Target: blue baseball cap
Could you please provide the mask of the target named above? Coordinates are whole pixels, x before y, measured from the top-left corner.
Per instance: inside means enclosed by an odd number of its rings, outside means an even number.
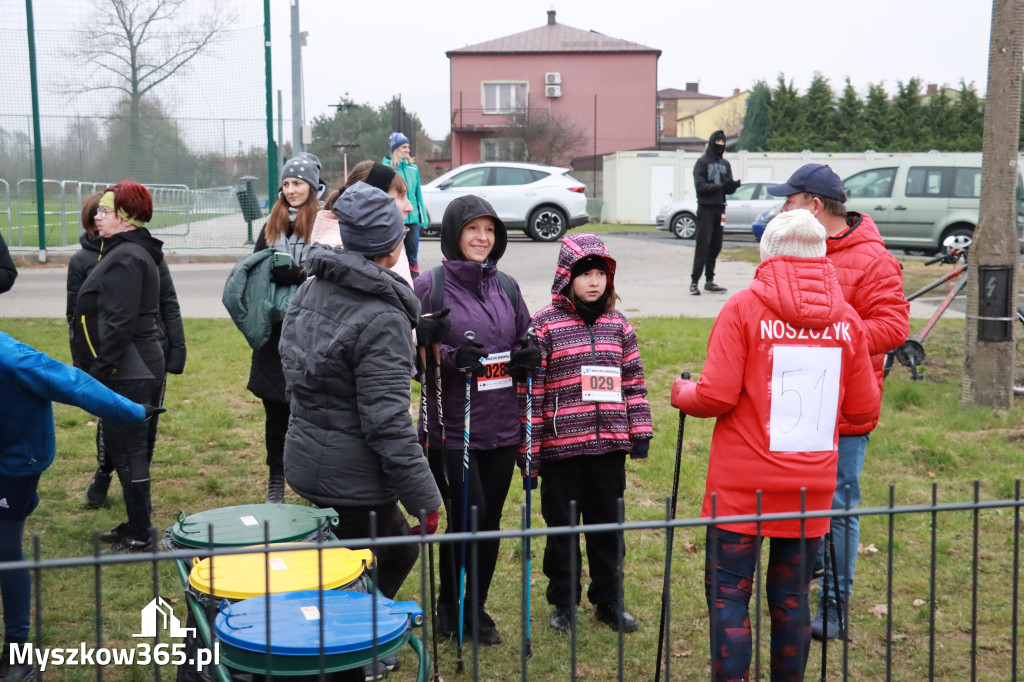
[[[804,192],[815,194],[844,203],[847,199],[841,178],[827,165],[812,163],[803,166],[793,173],[787,182],[767,188],[769,194],[779,197],[787,197],[793,194]]]

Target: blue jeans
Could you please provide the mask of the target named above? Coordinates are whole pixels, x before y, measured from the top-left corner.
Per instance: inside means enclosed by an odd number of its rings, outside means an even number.
[[[838,446],[837,486],[833,499],[832,510],[856,509],[861,499],[860,480],[869,434],[850,436],[840,436]],[[858,516],[845,517],[833,518],[831,522],[831,530],[834,544],[840,596],[846,601],[851,596],[860,535]],[[830,594],[834,592],[831,581],[828,589]]]
[[[404,244],[410,268],[414,270],[418,270],[418,249],[420,238],[420,225],[415,223],[410,223],[405,226],[410,228],[404,239]]]

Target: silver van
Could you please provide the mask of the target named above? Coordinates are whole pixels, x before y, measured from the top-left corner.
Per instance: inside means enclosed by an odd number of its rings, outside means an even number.
[[[904,249],[908,252],[934,253],[941,250],[944,239],[952,235],[972,235],[979,218],[981,183],[980,155],[973,158],[942,157],[937,155],[933,158],[912,157],[891,159],[882,166],[859,172],[845,179],[844,186],[847,196],[846,209],[869,214],[876,224],[887,247]],[[1024,185],[1018,168],[1017,191],[1017,227],[1019,237],[1024,224]]]

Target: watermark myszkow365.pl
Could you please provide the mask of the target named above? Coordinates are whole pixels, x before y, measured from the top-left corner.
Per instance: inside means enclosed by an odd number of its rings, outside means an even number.
[[[183,665],[194,666],[197,671],[201,671],[211,664],[219,664],[220,655],[219,642],[214,642],[214,649],[200,648],[193,649],[193,656],[189,656],[184,643],[161,643],[154,645],[143,642],[132,647],[116,648],[90,647],[83,643],[78,647],[52,648],[37,648],[31,643],[20,644],[12,643],[10,647],[10,664],[34,665],[41,673],[49,666],[98,665],[102,666],[115,665]],[[163,598],[157,597],[141,610],[141,632],[132,636],[138,638],[156,637],[158,630],[166,631],[170,638],[195,637],[195,628],[183,628],[174,613],[172,608]]]

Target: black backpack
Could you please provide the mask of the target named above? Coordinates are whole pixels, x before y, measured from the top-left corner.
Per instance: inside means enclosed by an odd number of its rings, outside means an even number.
[[[441,310],[444,306],[444,293],[445,275],[443,266],[436,266],[430,270],[431,276],[431,293],[430,298],[432,311]],[[506,296],[511,302],[514,314],[517,318],[519,306],[519,293],[510,277],[501,271],[495,271],[498,281]]]

